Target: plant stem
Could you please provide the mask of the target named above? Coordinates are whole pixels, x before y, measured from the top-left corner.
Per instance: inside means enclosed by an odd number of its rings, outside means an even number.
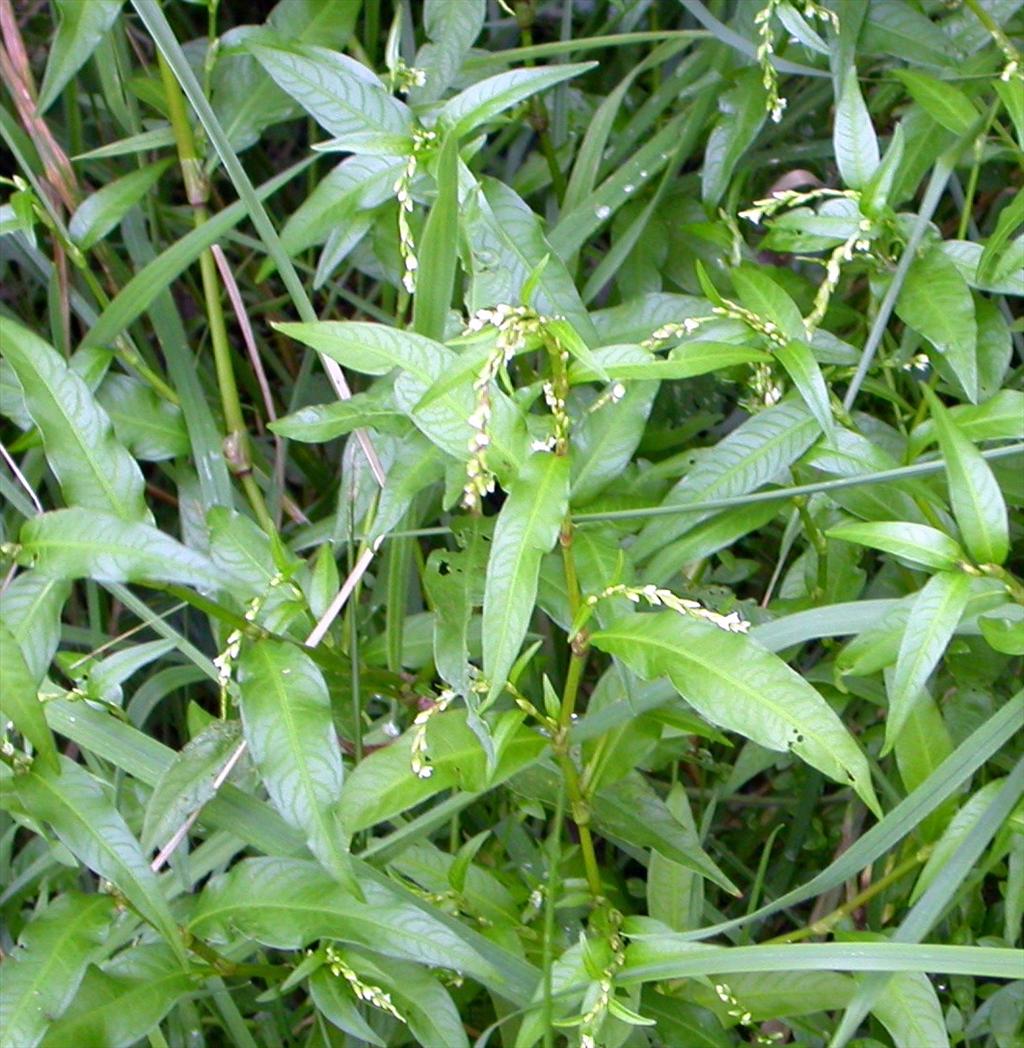
[[[213,352],[215,368],[227,433],[224,443],[224,454],[230,469],[239,477],[250,504],[261,526],[271,535],[276,531],[261,491],[252,474],[250,447],[232,362],[216,264],[212,251],[207,248],[200,256],[200,269],[208,324]],[[172,71],[160,52],[157,56],[171,125],[173,130],[188,201],[192,207],[195,227],[200,228],[207,220],[208,184],[203,174],[182,92]]]
[[[931,844],[920,849],[912,856],[894,868],[887,874],[837,908],[814,923],[786,934],[767,940],[763,945],[799,942],[813,936],[825,936],[840,922],[928,859],[933,849]]]

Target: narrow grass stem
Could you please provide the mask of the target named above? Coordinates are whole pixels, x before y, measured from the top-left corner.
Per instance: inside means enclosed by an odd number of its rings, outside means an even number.
[[[929,845],[918,850],[909,858],[895,867],[887,874],[822,918],[804,927],[768,940],[761,945],[767,945],[798,942],[816,936],[823,936],[828,934],[842,921],[879,894],[900,880],[926,861],[933,850],[933,846]]]

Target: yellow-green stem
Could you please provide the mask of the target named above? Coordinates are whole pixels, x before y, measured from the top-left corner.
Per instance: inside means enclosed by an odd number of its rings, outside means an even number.
[[[273,520],[266,506],[262,492],[252,475],[250,447],[233,367],[221,295],[221,287],[212,251],[207,249],[200,256],[200,271],[215,368],[227,433],[224,445],[224,452],[229,468],[239,477],[248,500],[261,526],[271,534],[275,531]],[[180,86],[162,55],[157,56],[188,202],[192,206],[195,226],[199,229],[208,219],[207,202],[208,190]]]
[[[901,879],[927,860],[934,848],[931,844],[920,849],[912,856],[858,894],[831,912],[812,924],[766,941],[763,945],[799,942],[813,936],[822,936],[827,934],[838,924],[877,895]]]

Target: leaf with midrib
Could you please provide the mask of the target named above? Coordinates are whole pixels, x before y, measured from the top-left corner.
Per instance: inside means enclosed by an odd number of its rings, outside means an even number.
[[[362,902],[343,890],[321,867],[309,861],[266,857],[246,859],[235,865],[228,874],[215,877],[202,892],[189,928],[195,935],[222,938],[239,933],[269,946],[284,949],[298,949],[319,938],[330,938],[369,946],[379,953],[436,967],[454,968],[490,986],[500,985],[501,974],[489,960],[442,922],[376,881],[363,882],[367,902]]]
[[[34,748],[38,759],[52,770],[57,771],[59,767],[56,747],[52,733],[48,727],[38,695],[39,679],[32,673],[14,636],[6,627],[0,625],[0,711],[5,721],[9,719]]]
[[[967,605],[971,581],[971,577],[961,571],[945,571],[936,574],[914,598],[900,644],[895,671],[889,690],[889,710],[882,756],[891,749],[909,714],[914,702],[942,657]]]
[[[947,477],[952,508],[967,550],[977,563],[1002,564],[1009,552],[1008,522],[1006,506],[998,483],[990,467],[970,440],[964,437],[940,400],[927,386],[922,385],[922,391],[927,401],[947,470]]]
[[[113,896],[69,892],[57,897],[22,930],[17,949],[10,954],[0,969],[0,1041],[1,1048],[33,1048],[43,1036],[54,1015],[60,1015],[74,996],[88,965],[102,949],[104,933],[115,915]]]
[[[83,864],[116,886],[141,915],[159,931],[183,965],[188,963],[179,932],[155,874],[151,871],[138,842],[98,781],[80,766],[61,756],[59,773],[33,767],[28,773],[16,777],[9,787],[26,810],[50,825],[63,843]]]
[[[489,684],[488,702],[493,701],[501,692],[524,639],[535,603],[541,559],[554,545],[568,506],[569,484],[569,457],[540,452],[530,456],[512,487],[496,522],[486,577],[483,610],[483,669]]]
[[[331,714],[330,698],[324,678],[310,657],[296,647],[267,639],[245,646],[238,668],[242,716],[246,740],[275,808],[287,822],[305,832],[311,851],[334,877],[351,890],[358,891],[351,869],[345,836],[337,811],[344,777],[341,753]]]
[[[66,1048],[70,1045],[132,1045],[147,1036],[177,1002],[182,1001],[195,985],[195,977],[175,964],[174,956],[161,944],[145,943],[125,950],[99,968],[89,968],[69,1009],[48,1031],[42,1048]]]
[[[789,666],[749,637],[667,611],[651,614],[640,614],[619,620],[590,637],[592,645],[615,656],[647,680],[667,675],[685,700],[712,723],[739,733],[768,748],[792,752],[839,783],[852,785],[871,810],[880,814],[866,758],[837,715],[814,688]]]
[[[41,432],[48,461],[59,482],[66,503],[110,512],[125,520],[148,521],[152,519],[144,500],[145,482],[137,463],[116,438],[109,416],[98,403],[87,385],[51,346],[26,328],[8,318],[4,320],[4,353],[16,374],[23,391],[26,408]]]
[[[407,106],[387,93],[378,78],[366,67],[345,55],[310,45],[272,46],[250,42],[248,48],[275,82],[329,132],[336,136],[359,132],[406,135],[410,130],[412,118]]]
[[[710,511],[685,512],[685,504],[717,498],[747,494],[778,476],[782,470],[790,465],[812,444],[819,432],[819,426],[800,400],[787,399],[749,419],[707,452],[687,475],[673,487],[662,501],[662,505],[679,506],[680,512],[672,517],[652,520],[644,527],[631,549],[635,560],[645,559],[701,521],[712,515]]]
[[[104,582],[138,581],[179,583],[205,588],[217,586],[218,570],[206,555],[185,546],[148,524],[129,522],[107,513],[77,508],[49,512],[27,521],[21,528],[19,562],[31,564],[44,574],[59,578],[90,578]]]
[[[462,460],[469,458],[468,443],[473,431],[467,421],[473,405],[471,374],[458,388],[448,389],[421,408],[418,404],[433,384],[456,370],[459,358],[448,346],[418,334],[372,323],[323,321],[311,323],[281,323],[272,325],[284,334],[331,357],[344,366],[371,375],[384,375],[397,368],[400,372],[393,386],[396,405],[430,440],[449,454]],[[518,462],[523,422],[503,392],[493,390],[492,396],[493,413],[490,450],[503,461]]]

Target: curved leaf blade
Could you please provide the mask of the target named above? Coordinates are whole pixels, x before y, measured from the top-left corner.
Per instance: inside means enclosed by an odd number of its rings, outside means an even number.
[[[502,691],[523,642],[535,604],[541,559],[555,544],[568,507],[570,470],[568,457],[540,452],[530,456],[512,487],[497,520],[487,569],[483,609],[483,672],[489,683],[488,702],[493,701]]]
[[[106,511],[130,521],[151,520],[144,498],[145,482],[137,463],[116,438],[109,416],[97,402],[88,386],[50,345],[15,321],[4,319],[4,354],[14,371],[22,388],[27,410],[41,432],[48,460],[68,504]]]
[[[716,726],[737,732],[770,749],[792,752],[836,781],[852,785],[871,810],[880,815],[865,756],[833,710],[810,684],[778,658],[745,635],[723,631],[709,624],[679,616],[671,611],[623,618],[591,636],[592,645],[620,659],[647,680],[666,675],[687,702]]]
[[[275,808],[287,822],[304,832],[314,855],[338,881],[357,892],[337,808],[344,780],[340,749],[333,723],[328,689],[318,668],[309,656],[294,646],[265,639],[245,647],[238,668],[243,723],[246,740]]]

